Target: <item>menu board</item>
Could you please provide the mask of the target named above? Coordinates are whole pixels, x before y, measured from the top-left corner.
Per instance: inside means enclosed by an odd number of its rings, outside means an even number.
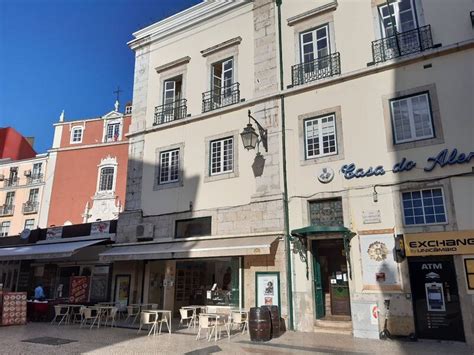
[[[89,290],[89,277],[83,276],[73,276],[70,277],[69,300],[70,303],[76,303],[87,302],[88,298]]]
[[[26,324],[27,314],[27,292],[3,292],[3,304],[2,325],[21,325]]]

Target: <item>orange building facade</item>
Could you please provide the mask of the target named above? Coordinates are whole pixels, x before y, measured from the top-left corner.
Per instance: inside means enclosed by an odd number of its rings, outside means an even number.
[[[116,219],[121,211],[125,201],[128,154],[128,141],[126,137],[131,121],[131,106],[126,106],[125,114],[118,111],[118,102],[114,110],[101,117],[81,120],[65,121],[62,113],[59,122],[55,124],[55,131],[52,149],[49,151],[51,168],[49,201],[45,201],[49,206],[47,221],[47,226],[56,226],[85,223],[100,220],[107,220]]]

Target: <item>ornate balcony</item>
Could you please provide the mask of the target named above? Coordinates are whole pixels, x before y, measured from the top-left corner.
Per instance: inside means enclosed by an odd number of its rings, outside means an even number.
[[[291,73],[292,71],[292,85],[295,86],[304,84],[310,82],[337,75],[341,74],[340,61],[340,54],[338,51],[327,56],[316,59],[312,61],[299,64],[292,66]]]
[[[0,216],[9,216],[13,215],[14,211],[14,205],[1,205],[0,208]]]
[[[223,107],[238,103],[240,100],[240,94],[239,83],[234,83],[234,84],[221,88],[216,88],[213,90],[206,92],[202,93],[202,113],[210,111]]]
[[[427,50],[433,48],[433,42],[430,24],[426,26],[420,27],[409,31],[398,33],[392,36],[386,37],[372,42],[373,63],[379,63],[384,62],[391,59]]]
[[[42,183],[43,181],[43,174],[35,174],[33,175],[27,176],[27,179],[26,184],[29,185],[33,184]]]
[[[19,185],[19,178],[13,178],[11,179],[5,179],[4,182],[4,187],[14,187]]]
[[[155,107],[155,114],[154,125],[158,125],[169,122],[186,117],[187,113],[187,99],[180,99],[182,100],[177,100],[173,102],[165,104]]]
[[[23,203],[23,205],[22,210],[23,214],[28,214],[37,213],[39,205],[38,202],[31,202],[27,201],[29,202]]]

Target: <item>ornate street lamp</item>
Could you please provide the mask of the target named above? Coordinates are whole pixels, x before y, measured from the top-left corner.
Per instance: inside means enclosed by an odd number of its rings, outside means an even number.
[[[248,150],[255,149],[260,142],[262,143],[264,147],[266,152],[268,152],[267,139],[267,130],[262,127],[255,118],[251,116],[251,112],[252,111],[248,110],[248,114],[249,122],[240,134],[243,142],[244,148]],[[255,130],[252,125],[250,119],[254,121],[258,128],[259,134]]]

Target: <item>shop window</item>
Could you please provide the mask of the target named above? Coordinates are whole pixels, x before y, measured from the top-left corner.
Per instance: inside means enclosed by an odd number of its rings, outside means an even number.
[[[211,223],[212,217],[201,217],[199,218],[190,219],[182,220],[177,220],[175,228],[175,238],[183,238],[201,236],[211,236]]]
[[[337,198],[333,199],[329,199],[314,201],[309,202],[310,220],[312,225],[327,226],[344,226],[342,200],[341,198]]]
[[[464,259],[466,275],[467,279],[467,284],[468,290],[473,290],[474,292],[474,258],[467,258],[465,259]]]
[[[436,188],[432,189],[427,189],[404,192],[402,194],[402,199],[404,219],[404,224],[408,226],[413,225],[442,224],[447,223],[447,218],[443,190],[440,188]]]

